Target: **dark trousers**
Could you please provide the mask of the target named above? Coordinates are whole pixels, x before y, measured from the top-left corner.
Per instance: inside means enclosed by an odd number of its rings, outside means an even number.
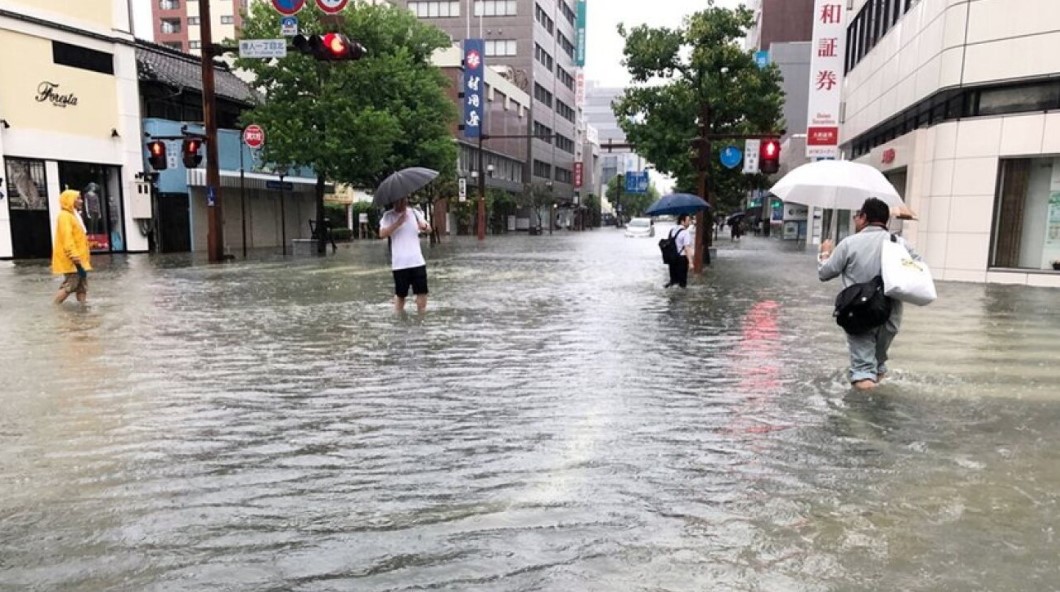
[[[670,285],[676,284],[683,288],[687,287],[687,280],[689,267],[689,263],[687,257],[682,255],[677,258],[677,260],[669,264]]]

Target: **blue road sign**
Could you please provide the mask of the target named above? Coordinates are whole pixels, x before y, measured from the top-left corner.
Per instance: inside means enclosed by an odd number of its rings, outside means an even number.
[[[736,147],[731,145],[721,150],[720,155],[720,160],[723,166],[727,168],[732,169],[739,165],[743,157],[743,151]]]
[[[206,193],[207,201],[207,205],[211,207],[215,206],[216,202],[216,188],[212,186],[208,186]]]
[[[307,0],[271,0],[274,9],[281,14],[289,16],[295,14],[304,8]]]
[[[643,171],[639,172],[635,171],[628,171],[625,176],[625,186],[624,191],[627,193],[646,193],[648,189],[649,181],[648,171]]]
[[[282,189],[290,191],[294,189],[293,183],[289,182],[283,182],[281,186],[281,181],[268,180],[266,183],[266,188],[273,190],[278,190]]]
[[[759,68],[766,68],[770,62],[770,58],[769,51],[765,50],[763,51],[759,51],[754,54],[754,58],[756,63]]]
[[[285,16],[280,19],[281,36],[288,37],[288,36],[292,37],[298,35],[299,25],[298,17],[292,16]]]

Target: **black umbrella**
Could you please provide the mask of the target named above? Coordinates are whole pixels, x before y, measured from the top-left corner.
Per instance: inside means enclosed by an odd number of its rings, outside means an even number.
[[[439,175],[438,171],[421,167],[412,167],[403,169],[392,174],[381,183],[376,190],[373,199],[373,205],[379,207],[388,207],[395,202],[410,195],[426,186]]]

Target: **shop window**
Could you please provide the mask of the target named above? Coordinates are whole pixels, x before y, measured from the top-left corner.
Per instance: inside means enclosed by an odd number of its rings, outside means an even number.
[[[1000,182],[993,230],[991,262],[992,267],[1032,269],[1052,269],[1052,261],[1060,260],[1060,157],[1003,159],[1000,164]]]
[[[120,168],[87,163],[59,162],[59,181],[62,189],[74,189],[82,192],[83,208],[82,215],[92,252],[125,251],[123,216],[121,205]]]
[[[978,97],[978,109],[976,114],[982,116],[1024,112],[1045,111],[1060,107],[1060,86],[1054,83],[1046,83],[1037,85],[1002,88],[983,90]]]
[[[44,161],[6,158],[6,166],[7,193],[9,201],[9,208],[13,210],[48,210],[45,170]]]

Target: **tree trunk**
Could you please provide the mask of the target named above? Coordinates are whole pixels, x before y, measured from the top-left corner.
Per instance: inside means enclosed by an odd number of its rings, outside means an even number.
[[[316,218],[317,240],[317,253],[323,256],[326,252],[326,247],[328,232],[324,220],[325,216],[324,201],[325,180],[322,173],[318,173],[316,185]]]

